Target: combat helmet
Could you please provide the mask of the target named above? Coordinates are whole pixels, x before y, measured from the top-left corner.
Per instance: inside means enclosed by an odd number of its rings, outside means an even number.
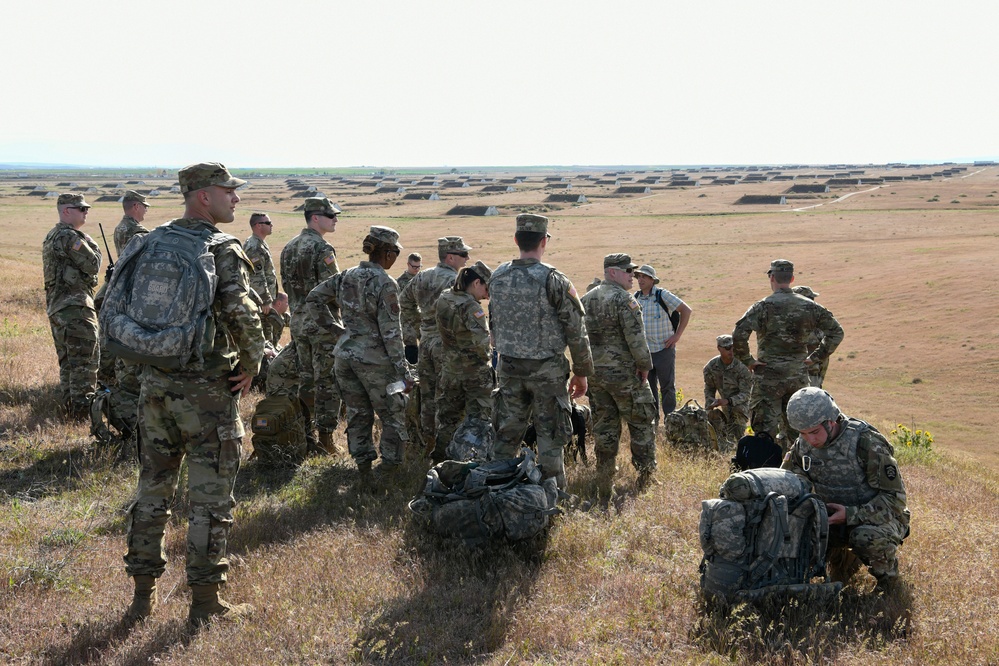
[[[827,421],[835,421],[841,415],[841,411],[829,393],[819,388],[813,387],[807,387],[799,390],[792,395],[787,404],[787,419],[790,426],[798,431],[807,430]]]

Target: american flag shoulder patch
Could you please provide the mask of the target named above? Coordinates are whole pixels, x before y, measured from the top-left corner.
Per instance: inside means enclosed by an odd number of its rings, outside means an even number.
[[[330,265],[331,264],[335,261],[335,257],[331,254],[329,254],[323,260],[326,265]]]
[[[478,319],[484,317],[485,315],[484,311],[481,309],[479,310],[473,314],[474,317]]]
[[[633,298],[629,301],[628,305],[630,309],[634,310],[640,307],[639,303]]]
[[[74,251],[78,251],[82,246],[82,240],[77,239],[75,243],[74,242],[73,249]]]

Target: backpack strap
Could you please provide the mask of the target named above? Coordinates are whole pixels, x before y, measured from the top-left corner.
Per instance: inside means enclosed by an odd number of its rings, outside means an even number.
[[[774,565],[784,544],[790,537],[788,518],[785,513],[778,511],[778,499],[783,496],[775,492],[769,492],[763,502],[763,508],[754,524],[762,522],[762,518],[768,507],[775,516],[774,535],[770,543],[766,545],[760,555],[749,567],[744,575],[745,581],[743,588],[753,588],[767,573]]]

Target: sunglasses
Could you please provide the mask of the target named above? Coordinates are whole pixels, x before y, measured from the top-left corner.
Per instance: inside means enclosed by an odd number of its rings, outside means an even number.
[[[449,254],[453,254],[459,256],[463,258],[468,258],[470,253],[466,252],[453,252]]]
[[[89,207],[77,206],[70,206],[69,208],[78,210],[82,212],[87,212],[89,211]]]
[[[255,224],[259,225],[263,225],[270,226],[274,225],[272,221],[259,221]]]
[[[626,273],[631,274],[633,274],[635,269],[633,268],[626,268],[628,269],[623,269]]]

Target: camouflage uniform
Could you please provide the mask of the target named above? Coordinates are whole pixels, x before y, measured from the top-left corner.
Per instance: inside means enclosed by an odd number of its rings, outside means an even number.
[[[266,378],[265,391],[266,396],[289,396],[298,398],[300,375],[298,371],[298,364],[295,341],[291,341],[270,361]]]
[[[490,281],[490,323],[499,357],[497,368],[498,390],[494,396],[494,425],[497,435],[496,458],[512,458],[517,456],[528,423],[533,419],[537,433],[538,459],[546,477],[555,477],[563,489],[565,485],[563,449],[572,435],[571,406],[567,385],[570,367],[565,355],[567,344],[572,358],[572,373],[584,377],[592,374],[593,366],[583,313],[575,288],[564,274],[534,258],[524,258],[505,263],[495,270]],[[518,229],[547,231],[547,217],[524,214],[518,217]]]
[[[418,388],[408,394],[406,413],[406,425],[411,445],[418,447],[422,450],[424,446],[421,429],[421,404],[419,390]],[[412,349],[417,347],[419,340],[419,325],[403,319],[401,323],[404,344],[407,351],[407,359],[412,363],[418,363],[418,349]],[[396,279],[400,295],[416,275],[406,271]]]
[[[290,240],[282,251],[280,258],[283,289],[288,295],[291,318],[290,325],[292,339],[296,341],[298,358],[302,377],[300,387],[300,398],[321,432],[333,432],[338,425],[340,401],[335,392],[332,363],[332,348],[325,339],[320,342],[318,348],[314,348],[313,341],[320,333],[314,322],[310,321],[305,313],[304,305],[309,292],[321,282],[339,273],[335,250],[318,232],[306,227],[300,234]]]
[[[492,395],[494,384],[487,317],[480,303],[470,293],[448,289],[441,294],[436,305],[436,321],[442,343],[442,373],[438,384],[436,424],[437,430],[436,450],[443,454],[464,416],[475,416],[487,421],[492,421],[493,406]]]
[[[113,235],[113,240],[115,247],[117,256],[120,257],[122,252],[133,237],[144,234],[149,233],[149,229],[146,228],[129,215],[124,215],[122,219],[115,228]]]
[[[838,422],[842,428],[836,438],[820,448],[810,446],[804,438],[799,437],[785,457],[782,467],[809,481],[815,494],[826,503],[836,503],[846,506],[846,525],[830,525],[829,564],[842,562],[849,556],[844,551],[849,549],[879,578],[897,576],[897,548],[909,532],[910,513],[906,506],[906,489],[891,444],[875,429],[863,421],[841,416]]]
[[[708,410],[708,415],[718,436],[731,447],[745,434],[749,411],[748,407],[753,381],[753,375],[742,362],[735,358],[726,366],[719,355],[709,361],[703,368],[705,408],[718,397],[728,400],[728,405]]]
[[[829,366],[830,357],[826,357],[820,362],[813,363],[807,367],[810,385],[817,388],[821,388]],[[815,351],[821,343],[823,336],[821,332],[813,329],[806,344],[806,348],[809,354]],[[809,286],[796,286],[791,288],[793,292],[804,296],[814,301],[820,294],[813,291]]]
[[[272,256],[269,247],[265,241],[252,233],[243,243],[243,249],[253,265],[253,272],[250,277],[250,285],[260,297],[263,306],[270,306],[277,295],[278,289],[277,278]],[[275,338],[273,326],[275,319],[266,316],[261,319],[265,338],[275,345],[279,343],[280,333]]]
[[[767,432],[776,439],[779,425],[783,431],[784,448],[797,437],[797,432],[789,427],[786,417],[787,400],[799,389],[810,385],[804,360],[822,361],[834,351],[843,339],[844,330],[829,311],[805,297],[794,293],[790,288],[780,288],[769,296],[752,305],[737,323],[732,334],[736,356],[747,368],[756,362],[750,352],[748,340],[751,333],[755,331],[757,335],[758,360],[767,364],[754,369],[754,384],[750,400],[751,424],[754,432]],[[809,354],[806,349],[806,344],[812,331],[818,329],[824,337],[817,350]],[[774,264],[792,264],[778,259]]]
[[[46,310],[58,358],[61,401],[72,414],[86,414],[89,397],[95,391],[99,361],[97,314],[93,298],[102,257],[99,247],[90,236],[60,221],[44,238],[42,249]],[[60,201],[64,198],[72,195],[62,195]],[[84,197],[77,195],[81,203]]]
[[[653,423],[655,415],[654,398],[648,381],[639,377],[636,371],[647,372],[652,369],[652,358],[648,347],[640,305],[623,286],[605,279],[599,286],[586,293],[582,298],[594,369],[589,381],[588,395],[593,416],[593,432],[598,462],[598,471],[613,475],[622,432],[621,419],[628,424],[632,463],[639,472],[651,473],[656,467],[656,453]],[[614,254],[605,259],[605,266],[628,268],[630,256]]]
[[[349,453],[360,466],[368,465],[378,457],[372,434],[375,412],[382,422],[382,432],[379,446],[383,464],[394,465],[402,463],[408,436],[405,426],[405,396],[401,391],[388,396],[386,387],[405,378],[411,380],[413,376],[405,359],[399,317],[400,310],[396,283],[379,264],[363,260],[359,265],[323,283],[320,293],[342,311],[344,330],[336,346],[336,380],[347,410],[347,433]]]
[[[128,575],[160,577],[166,566],[164,531],[170,516],[182,463],[186,455],[190,505],[187,544],[187,579],[190,586],[224,583],[229,565],[226,555],[228,533],[233,520],[233,488],[241,457],[241,440],[245,430],[239,416],[239,395],[231,393],[229,377],[241,370],[253,376],[259,371],[264,342],[257,309],[250,299],[248,281],[252,268],[237,238],[230,236],[226,242],[212,246],[218,283],[212,308],[216,326],[214,349],[201,363],[195,359],[174,372],[142,365],[139,415],[142,443],[140,476],[136,499],[128,509],[128,550],[125,559]],[[219,232],[212,224],[203,220],[181,218],[172,223],[189,230]],[[243,183],[236,178],[227,182]]]

